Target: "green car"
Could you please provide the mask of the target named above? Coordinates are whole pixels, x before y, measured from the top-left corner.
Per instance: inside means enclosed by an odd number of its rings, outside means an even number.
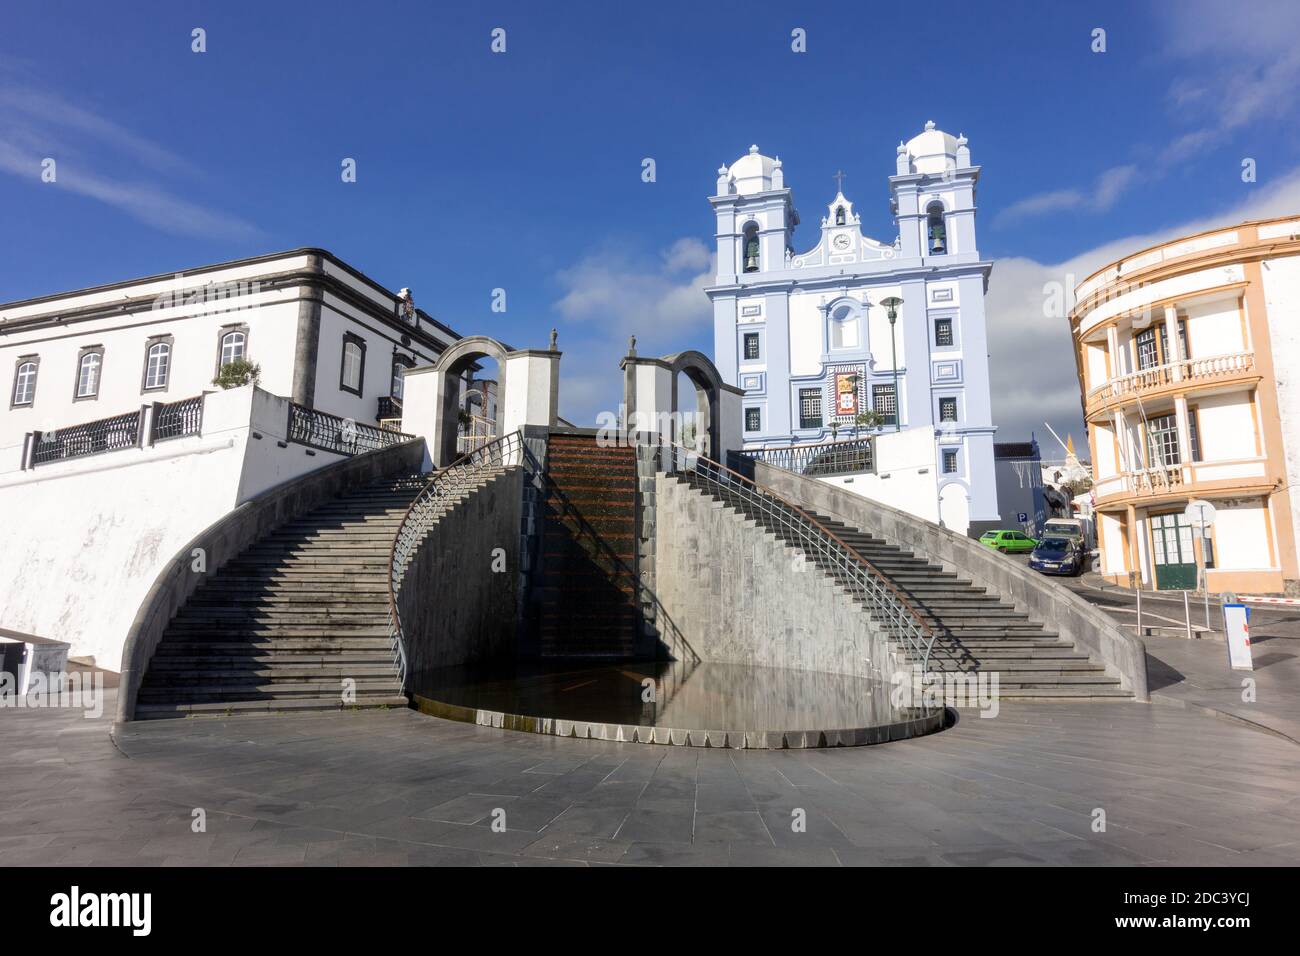
[[[1038,542],[1034,539],[1019,531],[1009,530],[994,530],[983,533],[979,539],[981,543],[1004,553],[1020,553],[1033,551]]]

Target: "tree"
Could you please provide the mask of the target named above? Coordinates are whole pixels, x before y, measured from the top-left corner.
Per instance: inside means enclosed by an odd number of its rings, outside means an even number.
[[[854,419],[855,425],[861,428],[873,429],[881,427],[885,422],[885,416],[878,412],[873,410],[867,410],[858,413]]]
[[[231,389],[250,384],[256,385],[260,378],[260,366],[245,359],[240,358],[222,365],[216,377],[212,380],[212,384],[224,389]]]

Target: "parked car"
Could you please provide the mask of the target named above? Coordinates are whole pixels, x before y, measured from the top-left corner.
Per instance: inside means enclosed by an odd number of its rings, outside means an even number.
[[[1084,564],[1083,542],[1080,538],[1054,535],[1041,539],[1030,555],[1029,567],[1044,574],[1065,575],[1076,575],[1082,572]]]
[[[983,533],[979,539],[981,543],[1004,553],[1018,553],[1031,552],[1037,544],[1036,540],[1019,531],[1011,530],[993,530]]]
[[[1085,550],[1093,547],[1091,521],[1078,518],[1058,518],[1047,519],[1041,531],[1043,540],[1049,537],[1064,537],[1077,538]]]

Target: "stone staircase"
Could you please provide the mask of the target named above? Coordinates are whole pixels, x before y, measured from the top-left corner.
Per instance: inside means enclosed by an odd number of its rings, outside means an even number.
[[[407,706],[407,701],[397,681],[388,624],[388,569],[394,535],[407,509],[431,476],[406,475],[378,480],[279,527],[210,576],[173,618],[151,661],[136,706],[136,719],[275,711],[303,711]],[[500,473],[489,469],[465,484],[445,506],[452,508]],[[344,680],[354,681],[355,699],[344,702]]]
[[[601,447],[594,435],[552,433],[548,436],[547,473],[538,597],[540,654],[544,657],[626,658],[645,654],[646,633],[637,603],[635,575],[636,525],[636,455],[631,447]]]
[[[906,550],[825,515],[807,511],[809,515],[858,552],[903,594],[937,635],[930,659],[931,672],[998,673],[1000,698],[1127,698],[1133,695],[1085,653],[987,590]],[[746,515],[771,533],[797,548],[793,533],[768,519],[746,497],[723,491],[693,473],[676,476],[703,493]],[[813,554],[807,558],[836,580],[860,603],[864,603],[859,588]],[[894,643],[898,654],[913,664],[921,661],[900,641]]]

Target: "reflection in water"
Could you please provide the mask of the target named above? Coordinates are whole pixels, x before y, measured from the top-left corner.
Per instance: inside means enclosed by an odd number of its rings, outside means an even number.
[[[412,690],[420,697],[458,706],[521,716],[688,730],[733,731],[772,731],[865,728],[888,724],[913,715],[897,713],[890,704],[890,685],[865,678],[808,671],[725,663],[627,662],[593,665],[587,662],[515,662],[494,667],[454,667],[424,671],[413,675]],[[653,681],[653,695],[647,692],[646,680]]]

